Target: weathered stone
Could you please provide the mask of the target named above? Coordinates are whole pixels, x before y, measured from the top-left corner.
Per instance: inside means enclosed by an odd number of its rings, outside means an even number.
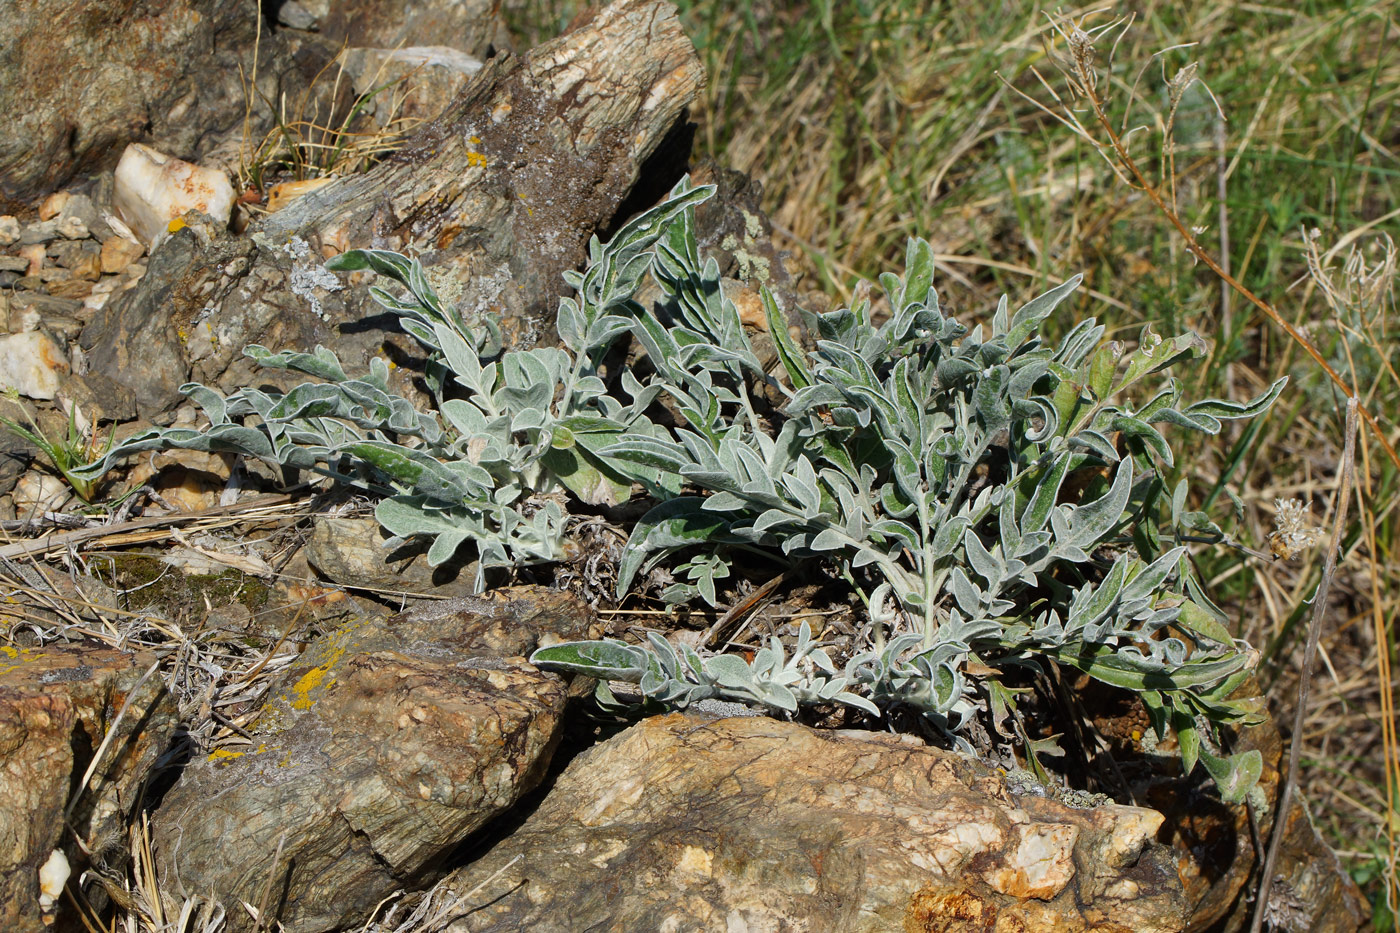
[[[235,459],[233,455],[202,451],[173,449],[154,452],[142,457],[135,463],[127,480],[130,487],[149,486],[176,509],[191,512],[217,506],[229,480],[231,466]]]
[[[76,174],[110,169],[129,141],[156,141],[165,150],[196,159],[221,136],[239,131],[247,111],[246,80],[256,73],[255,100],[297,99],[321,65],[334,55],[334,45],[319,56],[314,46],[298,57],[291,53],[304,49],[305,34],[263,33],[257,68],[253,67],[254,44],[263,20],[253,0],[133,0],[117,4],[103,0],[35,0],[0,4],[0,112],[7,114],[6,131],[0,135],[0,209],[39,198]],[[267,108],[253,107],[251,129],[258,139],[272,123]]]
[[[353,47],[392,48],[402,46],[449,45],[477,58],[485,58],[492,45],[503,45],[498,39],[505,33],[497,12],[500,0],[341,0],[331,3],[301,1],[314,16],[320,33],[338,44]]]
[[[217,896],[228,905],[231,929],[242,930],[252,925],[234,899],[256,902],[270,879],[276,893],[275,916],[292,933],[358,926],[381,898],[410,881],[477,828],[510,806],[541,779],[557,737],[567,689],[561,678],[535,670],[523,658],[544,638],[580,638],[593,627],[588,609],[574,597],[536,588],[498,591],[493,599],[447,600],[385,620],[357,620],[313,642],[298,662],[272,686],[271,699],[249,730],[253,743],[244,750],[224,749],[191,763],[154,818],[155,845],[163,876],[176,890]]]
[[[17,218],[12,215],[2,215],[0,219],[0,246],[9,246],[20,239],[20,226]]]
[[[43,322],[50,325],[62,318],[72,318],[78,315],[83,305],[82,301],[48,294],[42,291],[26,290],[17,290],[11,294],[11,312],[22,314],[32,310],[38,314]]]
[[[49,245],[47,252],[59,266],[72,269],[85,263],[89,257],[96,258],[100,255],[100,245],[90,241],[61,240]],[[100,263],[96,270],[100,275]]]
[[[37,210],[38,217],[42,221],[46,221],[58,216],[71,193],[66,191],[57,191],[44,198]]]
[[[457,561],[450,561],[436,568],[428,566],[424,547],[412,545],[390,552],[382,546],[388,535],[374,518],[351,518],[323,515],[316,518],[312,533],[305,545],[308,562],[325,578],[340,585],[377,591],[389,596],[405,593],[429,594],[443,596],[471,596],[475,570]]]
[[[20,234],[20,242],[27,246],[46,243],[55,239],[59,236],[58,227],[59,221],[54,219],[24,225]]]
[[[60,849],[76,874],[88,867],[83,848],[110,856],[124,844],[127,814],[136,802],[141,785],[176,725],[177,711],[158,674],[144,677],[156,660],[149,652],[133,654],[104,647],[50,644],[41,648],[0,647],[0,801],[0,929],[17,933],[36,933],[47,929],[41,918],[41,870]],[[86,785],[79,785],[99,748],[103,753]],[[78,835],[80,847],[66,826]]]
[[[212,224],[194,223],[172,236],[150,257],[151,272],[132,296],[110,299],[80,339],[93,369],[129,386],[148,417],[179,403],[178,386],[192,378],[230,392],[254,380],[277,383],[279,375],[256,370],[241,352],[245,345],[309,349],[320,343],[338,352],[351,371],[364,366],[368,355],[388,352],[403,361],[422,357],[415,344],[394,337],[387,352],[385,327],[398,328],[368,296],[368,282],[332,276],[321,268],[325,253],[355,247],[396,248],[419,256],[441,297],[469,318],[500,313],[508,338],[526,345],[548,337],[566,271],[583,263],[588,238],[612,219],[639,175],[640,165],[664,139],[702,83],[704,70],[669,6],[652,0],[622,0],[598,13],[588,25],[519,58],[493,58],[446,115],[395,157],[360,175],[340,178],[264,220],[262,233],[234,240]]]
[[[46,512],[59,510],[72,496],[71,490],[62,480],[48,472],[40,471],[31,471],[20,477],[11,494],[16,516],[26,519],[39,516]]]
[[[110,230],[102,219],[96,206],[89,195],[79,192],[71,192],[63,204],[59,216],[59,230],[61,234],[74,240],[82,237],[69,235],[81,229],[100,239],[110,235]]]
[[[1012,797],[1001,777],[974,762],[906,736],[821,731],[765,718],[706,720],[676,714],[650,719],[573,759],[533,815],[480,859],[448,877],[447,885],[463,892],[506,869],[473,900],[480,906],[448,926],[452,933],[516,930],[815,930],[834,931],[1055,930],[1175,931],[1184,929],[1188,911],[1168,850],[1152,841],[1161,816],[1142,809],[1114,806],[1078,811],[1050,799]]]
[[[165,154],[145,145],[134,143],[127,147],[116,169],[113,205],[118,217],[148,246],[153,247],[168,235],[170,225],[189,211],[198,211],[223,224],[228,223],[234,199],[234,192],[226,174],[220,170],[202,167]]]
[[[15,390],[29,398],[47,400],[54,398],[59,386],[59,372],[67,372],[68,364],[62,353],[50,338],[37,330],[0,337],[0,387]]]
[[[317,28],[324,13],[319,14],[314,10],[297,0],[286,0],[278,6],[277,13],[279,23],[293,29],[309,30]]]
[[[28,264],[26,271],[26,276],[37,276],[44,266],[47,255],[47,250],[43,243],[33,243],[22,246],[19,252],[20,258],[27,260]]]
[[[435,118],[445,111],[470,79],[483,68],[482,61],[454,48],[442,46],[428,46],[393,49],[354,48],[342,53],[341,59],[357,93],[363,95],[383,86],[367,108],[381,128],[399,120],[410,124]]]
[[[144,255],[145,249],[141,244],[120,236],[113,235],[102,242],[100,255],[101,269],[104,274],[114,274],[123,272],[130,264]]]

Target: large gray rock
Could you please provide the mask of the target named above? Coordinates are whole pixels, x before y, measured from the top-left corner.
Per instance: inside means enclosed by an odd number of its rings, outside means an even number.
[[[1189,913],[1169,850],[1153,841],[1162,817],[1151,810],[1112,805],[1078,810],[1047,798],[1011,796],[1002,776],[975,762],[926,746],[911,736],[819,731],[765,718],[708,720],[676,714],[650,719],[573,759],[537,810],[517,830],[445,883],[458,894],[477,887],[472,910],[446,928],[453,933],[492,931],[658,930],[952,931],[1180,931]]]
[[[107,304],[79,339],[94,371],[132,389],[143,415],[155,415],[179,403],[178,386],[190,377],[230,392],[255,378],[241,351],[247,343],[308,350],[320,343],[339,351],[348,367],[360,367],[397,327],[369,298],[366,277],[335,277],[319,267],[327,256],[355,247],[392,248],[420,257],[439,294],[468,317],[498,314],[511,341],[526,344],[549,338],[564,271],[582,265],[589,236],[612,220],[638,179],[642,163],[661,145],[703,83],[703,68],[669,5],[655,0],[618,0],[586,25],[521,57],[491,59],[449,112],[400,152],[367,173],[337,179],[269,217],[253,237],[233,239],[208,223],[191,223],[156,250],[141,286]],[[402,342],[391,353],[415,355],[416,346]]]
[[[474,585],[475,567],[459,557],[434,568],[428,565],[424,546],[420,543],[404,545],[391,551],[383,547],[390,534],[372,517],[346,517],[319,515],[313,521],[313,530],[305,546],[307,561],[322,577],[343,586],[369,590],[390,599],[406,594],[426,594],[439,597],[470,596]]]
[[[52,644],[27,648],[0,645],[0,802],[0,928],[10,933],[37,933],[48,929],[40,905],[39,871],[55,849],[63,850],[73,869],[73,882],[87,866],[84,848],[119,864],[126,842],[127,819],[157,758],[166,748],[179,713],[158,672],[146,676],[156,658],[147,652],[134,654],[105,647]],[[99,749],[103,752],[86,785],[80,784]]]
[[[318,18],[317,29],[337,43],[355,47],[371,46],[390,49],[402,46],[448,46],[478,58],[485,58],[492,46],[504,38],[504,25],[498,15],[500,0],[328,0],[325,15]]]
[[[541,780],[558,735],[568,687],[559,677],[536,670],[523,659],[545,638],[585,638],[592,624],[588,608],[571,596],[537,588],[496,591],[492,599],[447,600],[385,620],[356,620],[318,639],[270,689],[271,698],[249,730],[251,742],[243,748],[221,749],[190,764],[153,818],[155,846],[162,876],[175,891],[211,895],[225,903],[234,932],[252,926],[238,900],[257,905],[264,889],[277,895],[267,909],[292,933],[312,933],[360,925],[380,899],[413,881],[474,830],[505,810]]]
[[[129,141],[153,141],[165,151],[183,157],[198,157],[217,140],[242,125],[247,105],[242,76],[252,74],[254,43],[262,21],[256,0],[128,0],[31,0],[0,4],[0,112],[5,114],[5,131],[0,134],[0,213],[7,213],[56,188],[77,173],[112,168]],[[285,91],[293,101],[328,55],[304,48],[300,64],[292,53],[301,48],[300,42],[264,33],[259,51],[258,91],[267,100],[278,100]],[[264,115],[255,107],[254,133],[266,130]]]

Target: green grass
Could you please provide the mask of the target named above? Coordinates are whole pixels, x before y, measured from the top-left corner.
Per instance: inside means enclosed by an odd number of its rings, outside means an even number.
[[[1311,499],[1319,526],[1328,518],[1342,442],[1343,395],[1283,331],[1196,260],[1148,197],[1121,180],[1093,147],[1020,93],[1055,108],[1032,68],[1063,96],[1067,86],[1047,50],[1066,55],[1043,12],[1023,3],[679,1],[682,17],[711,77],[696,113],[698,151],[764,182],[766,208],[814,303],[847,298],[855,280],[899,264],[907,236],[924,235],[941,255],[939,289],[956,313],[981,318],[1002,292],[1023,300],[1075,271],[1087,276],[1075,314],[1100,316],[1116,339],[1132,340],[1145,322],[1167,332],[1192,327],[1213,341],[1213,353],[1188,379],[1195,395],[1245,398],[1285,372],[1295,380],[1267,422],[1204,442],[1181,460],[1213,514],[1247,546],[1267,553],[1274,497]],[[1116,32],[1097,39],[1098,88],[1115,120],[1130,128],[1132,154],[1157,183],[1172,173],[1161,153],[1170,77],[1192,60],[1227,118],[1223,125],[1201,84],[1186,88],[1174,118],[1175,201],[1178,213],[1241,283],[1303,331],[1344,378],[1351,378],[1393,445],[1400,403],[1393,289],[1366,308],[1334,309],[1308,274],[1302,231],[1318,228],[1323,250],[1361,228],[1363,243],[1400,228],[1400,26],[1389,2],[1308,2],[1288,7],[1209,0],[1184,5],[1149,0],[1112,49]],[[1327,667],[1314,674],[1315,715],[1305,739],[1311,760],[1349,760],[1339,772],[1310,765],[1301,781],[1321,824],[1373,899],[1382,900],[1400,821],[1387,786],[1384,727],[1396,613],[1397,471],[1369,434],[1358,453],[1358,489],[1322,641]],[[1236,632],[1265,652],[1261,668],[1279,722],[1290,722],[1309,595],[1321,574],[1321,553],[1278,563],[1221,551],[1200,557],[1202,568],[1236,618]],[[511,14],[522,49],[557,33],[583,4],[553,0],[525,0]]]

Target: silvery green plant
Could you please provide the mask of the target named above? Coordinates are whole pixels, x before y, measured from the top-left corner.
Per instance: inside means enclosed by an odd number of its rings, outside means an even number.
[[[849,580],[861,573],[875,582],[865,598],[876,626],[840,670],[814,648],[786,663],[770,648],[752,662],[701,660],[691,651],[598,642],[551,646],[535,654],[540,664],[641,684],[644,695],[680,705],[699,694],[750,700],[790,712],[801,697],[820,697],[872,711],[896,703],[913,706],[955,732],[977,705],[967,668],[1055,661],[1140,693],[1162,733],[1176,729],[1188,768],[1200,758],[1232,799],[1247,791],[1259,774],[1259,756],[1220,757],[1198,727],[1247,717],[1249,706],[1228,699],[1248,673],[1250,656],[1237,648],[1196,579],[1183,542],[1202,520],[1184,511],[1187,488],[1179,484],[1167,505],[1162,476],[1175,459],[1160,424],[1216,434],[1224,421],[1266,411],[1283,388],[1282,380],[1248,404],[1212,400],[1183,405],[1181,384],[1162,373],[1205,349],[1194,334],[1165,341],[1145,327],[1134,351],[1103,341],[1103,326],[1085,320],[1053,344],[1042,335],[1043,324],[1080,280],[1070,280],[1012,313],[1003,299],[988,328],[969,328],[939,311],[928,243],[911,241],[904,277],[882,276],[891,314],[877,326],[868,299],[810,320],[817,342],[811,354],[796,346],[771,295],[762,295],[784,378],[766,373],[720,283],[718,266],[698,256],[691,215],[683,212],[657,244],[654,272],[667,300],[640,314],[633,331],[685,424],[668,432],[629,435],[599,453],[680,476],[688,491],[661,502],[635,526],[620,572],[619,593],[645,569],[676,559],[687,578],[667,595],[715,602],[716,584],[742,556],[757,549],[791,560],[827,559]],[[769,410],[752,391],[763,384],[785,400]]]
[[[389,389],[387,364],[375,360],[367,376],[350,379],[331,352],[245,351],[260,363],[316,377],[282,394],[246,388],[226,398],[200,384],[183,387],[210,417],[206,430],[156,429],[126,440],[89,469],[94,476],[131,451],[174,446],[242,453],[380,490],[376,518],[398,539],[427,537],[434,565],[470,543],[485,570],[555,560],[562,553],[561,489],[591,504],[622,501],[639,485],[657,504],[634,528],[619,573],[619,596],[643,573],[667,565],[677,581],[663,593],[672,602],[700,598],[714,605],[734,563],[759,552],[779,562],[824,561],[858,589],[870,612],[867,633],[839,662],[803,628],[790,651],[775,639],[752,657],[709,656],[653,636],[645,646],[603,641],[553,645],[534,654],[540,666],[639,684],[645,697],[674,706],[718,696],[791,712],[803,704],[843,703],[877,716],[896,704],[914,708],[954,736],[979,705],[975,669],[1063,663],[1142,696],[1160,735],[1176,731],[1187,768],[1202,760],[1229,799],[1239,799],[1259,776],[1259,755],[1217,756],[1213,728],[1253,712],[1229,696],[1248,674],[1251,655],[1232,640],[1192,569],[1184,542],[1212,527],[1204,516],[1186,511],[1187,487],[1163,485],[1174,456],[1160,425],[1216,433],[1224,419],[1251,417],[1269,408],[1283,381],[1249,403],[1183,402],[1181,385],[1164,371],[1204,349],[1193,334],[1164,341],[1146,327],[1134,351],[1103,341],[1103,327],[1086,320],[1052,343],[1043,326],[1078,278],[1012,311],[1003,299],[988,327],[965,327],[938,308],[930,246],[911,241],[904,277],[882,276],[890,317],[877,325],[869,300],[808,319],[816,348],[799,348],[771,294],[761,294],[780,367],[767,371],[720,284],[719,266],[698,253],[692,209],[713,191],[681,181],[667,201],[628,224],[606,246],[592,240],[587,270],[566,277],[578,296],[561,301],[556,324],[562,347],[504,351],[490,322],[465,321],[439,301],[417,262],[383,251],[352,251],[331,262],[333,270],[370,269],[407,287],[402,298],[376,287],[374,295],[432,355],[426,376],[438,410],[423,413]],[[608,374],[601,366],[610,346],[626,335],[645,349],[646,366]],[[633,298],[648,274],[659,285],[663,300],[647,308]]]
[[[624,401],[608,395],[596,369],[605,350],[632,325],[632,296],[651,265],[651,247],[670,218],[706,198],[713,188],[689,188],[625,225],[606,247],[593,238],[587,272],[568,275],[579,296],[562,300],[557,325],[564,347],[502,351],[499,331],[491,320],[468,322],[438,299],[419,262],[389,251],[348,251],[327,264],[337,272],[369,269],[406,287],[402,298],[376,286],[370,292],[431,355],[425,377],[438,409],[424,413],[390,388],[388,363],[375,358],[368,374],[351,378],[331,350],[272,352],[255,344],[244,351],[261,366],[315,377],[283,393],[247,387],[226,397],[200,383],[180,388],[202,408],[210,424],[205,429],[156,428],[131,436],[82,471],[96,478],[131,453],[152,449],[183,448],[244,454],[278,467],[312,471],[383,494],[375,517],[392,535],[390,546],[414,537],[431,540],[426,559],[436,567],[470,542],[478,555],[477,590],[484,588],[486,570],[559,560],[566,516],[556,493],[562,488],[593,504],[629,497],[634,480],[664,496],[671,477],[593,452],[624,436],[654,430],[644,414],[658,392],[624,376],[618,393],[632,395]]]

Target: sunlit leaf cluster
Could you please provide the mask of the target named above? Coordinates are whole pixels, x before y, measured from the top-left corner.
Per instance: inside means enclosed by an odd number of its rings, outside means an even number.
[[[646,698],[676,707],[717,696],[790,712],[805,704],[845,704],[876,717],[895,705],[917,709],[952,737],[986,701],[981,677],[1013,666],[1066,665],[1141,696],[1161,736],[1175,730],[1188,768],[1200,759],[1232,799],[1243,795],[1258,775],[1258,755],[1217,755],[1213,727],[1252,713],[1230,695],[1250,671],[1250,653],[1233,641],[1196,575],[1186,544],[1210,522],[1186,510],[1187,486],[1166,487],[1175,462],[1168,429],[1217,433],[1223,420],[1256,416],[1273,404],[1282,381],[1248,404],[1184,400],[1182,385],[1166,371],[1205,349],[1194,334],[1164,340],[1146,327],[1133,350],[1104,340],[1103,327],[1087,319],[1050,341],[1044,326],[1079,283],[1072,279],[1013,311],[1004,299],[986,324],[970,327],[943,312],[933,289],[934,259],[927,242],[910,241],[903,276],[881,276],[885,305],[879,315],[871,299],[806,319],[810,347],[799,342],[773,295],[761,294],[778,363],[766,367],[712,261],[698,253],[693,208],[713,190],[681,182],[667,201],[628,224],[607,245],[592,241],[588,269],[567,277],[577,296],[562,299],[556,323],[562,346],[504,351],[490,323],[465,321],[439,302],[417,263],[392,253],[355,251],[331,261],[333,270],[371,269],[407,287],[402,298],[376,288],[375,296],[432,355],[426,378],[438,407],[425,413],[391,391],[384,362],[353,379],[324,348],[311,354],[248,348],[255,361],[315,377],[283,394],[247,388],[225,398],[200,385],[184,387],[211,421],[205,430],[159,429],[134,436],[91,468],[95,475],[132,451],[171,446],[238,452],[284,467],[315,470],[384,492],[376,517],[397,539],[428,538],[434,565],[470,547],[484,587],[488,570],[559,559],[568,499],[609,506],[643,494],[654,504],[633,529],[619,573],[619,596],[660,569],[670,580],[664,599],[718,604],[737,561],[820,562],[859,591],[870,615],[863,640],[838,656],[803,627],[795,646],[773,640],[748,660],[735,655],[706,656],[656,636],[640,646],[604,641],[550,646],[534,655],[539,665],[637,684]],[[629,339],[643,351],[636,366],[618,366],[608,350]],[[635,297],[649,279],[660,299],[643,305]]]

